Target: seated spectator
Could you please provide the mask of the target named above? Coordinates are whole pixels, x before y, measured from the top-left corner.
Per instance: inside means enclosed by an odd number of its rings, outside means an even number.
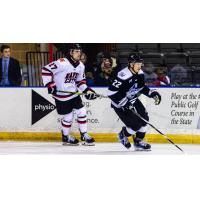
[[[94,86],[95,84],[95,82],[94,77],[92,72],[86,72],[86,81],[88,86]]]
[[[0,60],[0,86],[8,87],[11,86],[20,86],[22,81],[21,71],[20,68],[19,61],[11,57],[10,56],[10,46],[6,45],[2,45],[1,48],[2,59],[1,57]]]
[[[155,71],[155,72],[157,75],[157,79],[153,82],[153,86],[170,86],[170,80],[168,76],[166,74],[166,69],[163,67],[159,68],[158,67]]]
[[[150,63],[148,63],[143,66],[145,67],[142,67],[143,73],[144,71],[145,81],[148,86],[153,86],[154,81],[156,81],[158,76],[157,75],[154,71],[153,65]]]
[[[186,68],[186,67],[183,66],[179,64],[176,64],[170,71],[171,77],[170,75],[171,79],[171,83],[174,85],[182,85],[188,77],[188,72]]]
[[[117,67],[117,65],[116,58],[112,57],[111,56],[109,53],[104,53],[102,57],[102,58],[101,62],[100,62],[97,70],[95,76],[95,85],[98,86],[108,86],[109,82],[113,72],[114,72]]]

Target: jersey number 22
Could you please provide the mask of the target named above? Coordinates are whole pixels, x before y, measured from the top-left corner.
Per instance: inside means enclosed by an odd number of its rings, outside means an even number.
[[[112,85],[116,87],[116,88],[120,88],[119,87],[122,83],[116,80],[115,79]]]

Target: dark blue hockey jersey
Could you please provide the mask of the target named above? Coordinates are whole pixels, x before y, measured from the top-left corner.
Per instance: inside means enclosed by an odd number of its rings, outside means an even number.
[[[129,100],[133,103],[138,98],[139,94],[143,94],[147,96],[149,96],[150,90],[145,84],[144,74],[142,70],[140,70],[138,74],[134,74],[130,71],[128,67],[126,67],[117,73],[116,77],[113,77],[111,84],[109,85],[108,92],[108,96],[111,100],[112,101],[112,105],[118,108],[119,108],[125,105],[128,100]]]

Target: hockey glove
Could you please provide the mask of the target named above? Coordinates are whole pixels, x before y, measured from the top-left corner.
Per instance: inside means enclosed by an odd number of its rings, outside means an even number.
[[[85,94],[85,98],[88,100],[93,100],[97,98],[98,97],[94,90],[91,89],[91,88],[87,88],[82,92]]]
[[[149,96],[149,97],[154,99],[155,103],[155,105],[159,105],[161,101],[161,96],[157,91],[153,91]]]
[[[52,84],[48,84],[48,93],[51,94],[56,94],[57,90],[57,88],[55,84],[56,83],[50,83]]]

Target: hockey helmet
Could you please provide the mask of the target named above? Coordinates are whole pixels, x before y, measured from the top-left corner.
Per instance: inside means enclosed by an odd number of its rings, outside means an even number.
[[[136,62],[143,63],[144,61],[140,54],[130,54],[128,57],[128,62],[130,63],[134,62],[135,64]]]
[[[76,44],[72,43],[74,44],[69,44],[69,51],[74,50],[81,50],[82,52],[82,49],[80,45],[81,44]]]

